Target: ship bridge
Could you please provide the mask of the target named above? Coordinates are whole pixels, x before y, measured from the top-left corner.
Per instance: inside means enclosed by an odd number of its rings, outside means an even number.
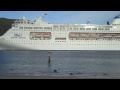
[[[117,15],[111,23],[111,25],[118,26],[120,26],[120,15],[118,15],[118,17]]]

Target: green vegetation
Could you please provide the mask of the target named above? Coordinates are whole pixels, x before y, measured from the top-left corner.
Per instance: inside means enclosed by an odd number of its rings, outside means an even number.
[[[17,20],[15,19],[10,19],[4,18],[0,18],[0,36],[2,36],[6,31],[10,29],[12,24],[13,24],[14,20]]]

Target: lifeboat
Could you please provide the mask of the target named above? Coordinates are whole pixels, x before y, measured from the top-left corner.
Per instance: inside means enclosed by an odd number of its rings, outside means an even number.
[[[111,35],[115,37],[117,35],[118,34],[113,34]]]
[[[45,33],[44,32],[43,37],[50,37],[52,35],[49,33]]]
[[[80,37],[89,37],[89,34],[80,34]]]
[[[42,37],[42,33],[37,33],[36,35],[35,33],[35,37]]]
[[[114,37],[120,37],[120,34],[115,34]]]
[[[75,38],[79,37],[79,33],[70,33],[69,36]]]
[[[100,34],[101,37],[112,37],[112,34]]]
[[[100,35],[96,34],[90,34],[90,37],[98,37]]]

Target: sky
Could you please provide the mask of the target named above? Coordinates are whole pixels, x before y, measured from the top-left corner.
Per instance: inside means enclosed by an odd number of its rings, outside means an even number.
[[[3,18],[16,19],[22,18],[24,15],[26,18],[26,19],[34,21],[35,20],[40,16],[44,16],[44,14],[47,14],[42,20],[46,22],[57,24],[65,24],[63,23],[70,24],[86,24],[88,20],[91,24],[106,24],[107,21],[112,22],[112,20],[113,20],[115,16],[120,15],[120,11],[0,11],[0,18]]]

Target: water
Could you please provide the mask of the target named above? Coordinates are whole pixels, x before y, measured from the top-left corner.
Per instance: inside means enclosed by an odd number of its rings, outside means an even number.
[[[7,74],[18,75],[22,75],[41,76],[71,76],[90,77],[96,77],[100,78],[105,77],[107,78],[108,77],[112,78],[117,77],[119,78],[120,76],[120,51],[51,51],[51,61],[52,62],[48,63],[48,51],[0,51],[0,74]]]

